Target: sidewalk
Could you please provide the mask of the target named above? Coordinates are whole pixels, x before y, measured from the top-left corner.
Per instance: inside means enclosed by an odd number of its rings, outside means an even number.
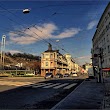
[[[105,81],[104,85],[105,83],[105,91],[104,104],[103,108],[108,110],[109,108],[110,110],[110,77],[106,78],[105,77],[104,83]]]
[[[96,79],[89,79],[91,80],[86,80],[73,91],[66,97],[60,102],[51,109],[52,110],[63,109],[61,110],[70,109],[103,109],[104,102],[105,88],[104,84],[100,83],[98,83],[97,84]]]

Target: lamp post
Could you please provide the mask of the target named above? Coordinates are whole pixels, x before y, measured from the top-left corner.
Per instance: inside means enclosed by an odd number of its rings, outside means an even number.
[[[4,62],[5,50],[5,40],[6,36],[4,35],[2,36],[1,49],[1,59],[2,69],[4,69]]]
[[[99,48],[99,53],[100,51],[99,56],[99,81],[100,83],[103,82],[103,76],[102,67],[102,63],[103,53],[103,49],[101,48]]]

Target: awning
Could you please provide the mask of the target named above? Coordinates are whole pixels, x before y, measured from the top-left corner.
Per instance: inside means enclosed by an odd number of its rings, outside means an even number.
[[[110,71],[110,68],[104,68],[101,70],[106,71]]]

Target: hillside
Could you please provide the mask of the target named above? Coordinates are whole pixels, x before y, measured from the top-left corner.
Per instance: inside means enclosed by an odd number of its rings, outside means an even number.
[[[20,53],[12,54],[8,52],[9,53],[5,53],[4,59],[4,65],[5,69],[12,69],[16,67],[16,68],[23,69],[29,69],[34,70],[32,69],[40,68],[40,56],[35,56],[30,54],[22,53],[24,54]],[[0,62],[0,63],[2,67],[3,63]]]

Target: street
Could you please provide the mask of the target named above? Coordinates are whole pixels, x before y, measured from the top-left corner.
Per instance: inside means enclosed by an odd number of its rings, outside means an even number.
[[[52,78],[54,79],[48,79],[44,80],[43,78],[37,79],[35,82],[35,78],[33,81],[31,80],[33,83],[28,84],[23,86],[23,85],[14,89],[9,89],[11,90],[1,92],[0,95],[0,109],[24,109],[29,108],[46,109],[51,108],[57,103],[65,97],[72,91],[73,91],[76,86],[80,84],[83,80],[84,79],[74,79],[70,77],[66,78],[58,79]],[[0,87],[3,86],[2,84]],[[28,79],[27,79],[28,81],[30,80]],[[23,81],[26,82],[26,81],[27,80]]]

